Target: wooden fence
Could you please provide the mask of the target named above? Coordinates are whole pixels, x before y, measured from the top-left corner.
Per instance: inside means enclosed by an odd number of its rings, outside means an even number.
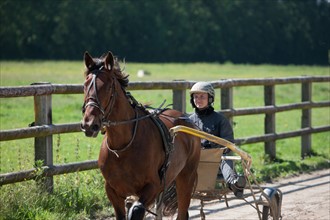
[[[228,117],[231,123],[234,116],[238,116],[258,114],[265,114],[265,120],[264,135],[244,138],[239,138],[234,141],[239,145],[263,142],[265,143],[265,153],[272,158],[276,158],[276,140],[294,137],[301,136],[301,158],[311,154],[311,134],[321,132],[330,131],[330,125],[315,127],[311,127],[311,111],[313,108],[330,107],[330,101],[312,102],[312,83],[330,82],[330,76],[321,76],[315,77],[305,76],[303,77],[279,78],[255,79],[236,79],[230,80],[210,81],[215,88],[220,89],[221,101],[220,110]],[[53,94],[79,94],[83,93],[83,85],[69,85],[37,83],[30,86],[6,87],[0,87],[0,98],[34,96],[35,116],[35,124],[33,127],[0,131],[0,141],[5,141],[26,138],[35,138],[35,160],[42,160],[44,163],[42,169],[42,173],[37,174],[36,169],[10,173],[0,174],[0,185],[34,179],[39,175],[44,177],[42,186],[50,193],[53,189],[53,175],[57,175],[74,172],[93,169],[97,168],[97,161],[95,160],[59,165],[54,165],[53,160],[52,135],[61,133],[80,132],[80,123],[66,124],[60,124],[56,125],[52,124],[52,104],[51,99]],[[171,81],[167,82],[131,82],[127,90],[172,90],[173,108],[185,112],[186,108],[186,90],[190,88],[196,82],[190,81]],[[242,86],[264,86],[264,106],[258,107],[233,109],[233,88]],[[275,127],[275,113],[297,109],[302,110],[301,129],[289,132],[277,133]],[[297,84],[301,84],[301,102],[282,105],[276,105],[275,98],[275,86],[285,84]]]

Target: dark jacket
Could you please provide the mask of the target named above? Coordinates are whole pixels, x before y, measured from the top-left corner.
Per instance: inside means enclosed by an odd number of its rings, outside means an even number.
[[[201,130],[208,133],[227,140],[233,143],[234,143],[234,136],[232,127],[229,122],[228,120],[222,113],[213,111],[215,110],[211,106],[205,110],[199,111],[197,108],[194,113],[191,115],[189,117],[196,126]],[[218,145],[217,144],[204,139],[202,139],[201,142],[202,147],[206,148],[210,148],[223,147]]]

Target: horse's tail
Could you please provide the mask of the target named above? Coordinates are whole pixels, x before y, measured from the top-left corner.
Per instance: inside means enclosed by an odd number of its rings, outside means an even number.
[[[176,213],[178,206],[177,198],[176,187],[175,180],[168,188],[165,192],[163,198],[163,206],[164,204],[163,212],[163,216],[172,216]]]

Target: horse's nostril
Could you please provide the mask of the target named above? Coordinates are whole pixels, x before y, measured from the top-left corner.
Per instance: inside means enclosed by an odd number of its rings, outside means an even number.
[[[99,126],[95,124],[95,125],[92,126],[92,130],[95,132],[99,130]]]

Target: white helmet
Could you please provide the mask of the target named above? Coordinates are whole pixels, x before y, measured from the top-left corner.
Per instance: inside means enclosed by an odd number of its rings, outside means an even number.
[[[196,93],[198,92],[203,93],[207,93],[211,96],[214,97],[215,93],[214,94],[214,89],[211,83],[207,82],[199,82],[195,83],[192,87],[190,91],[190,94]]]
[[[214,102],[214,98],[215,94],[214,89],[211,83],[207,82],[196,82],[192,87],[190,91],[191,99],[190,101],[191,103],[194,108],[196,107],[193,101],[193,94],[196,93],[205,93],[209,94],[209,101],[208,99],[209,105],[213,103]]]

